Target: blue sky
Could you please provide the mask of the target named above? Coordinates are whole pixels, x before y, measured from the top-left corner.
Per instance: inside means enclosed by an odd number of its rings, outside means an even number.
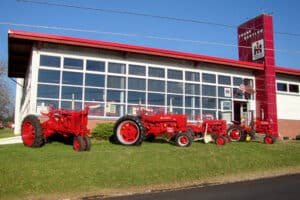
[[[70,36],[84,38],[116,42],[173,50],[234,59],[238,60],[238,54],[237,47],[231,47],[220,45],[216,45],[204,44],[204,42],[212,43],[233,44],[237,44],[237,29],[212,25],[186,22],[186,23],[163,19],[103,12],[92,10],[70,8],[35,4],[21,1],[9,0],[2,0],[0,3],[0,59],[7,60],[7,30],[12,29]],[[190,19],[228,25],[237,27],[240,24],[263,13],[272,13],[273,17],[275,36],[275,61],[277,66],[300,69],[300,0],[211,0],[207,1],[201,0],[94,0],[35,0],[40,1],[103,9],[117,10],[163,16]],[[109,34],[89,33],[85,32],[37,28],[20,26],[4,25],[4,22],[19,24],[72,28],[102,32],[108,32],[130,34],[138,35],[133,37]],[[201,42],[184,42],[145,38],[144,36],[151,36],[167,38],[177,38]],[[296,36],[279,34],[281,32],[296,34]]]

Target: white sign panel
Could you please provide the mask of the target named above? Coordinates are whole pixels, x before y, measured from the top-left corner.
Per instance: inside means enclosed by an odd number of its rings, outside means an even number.
[[[257,60],[264,57],[264,40],[262,39],[257,41],[256,41],[252,43],[252,60]]]

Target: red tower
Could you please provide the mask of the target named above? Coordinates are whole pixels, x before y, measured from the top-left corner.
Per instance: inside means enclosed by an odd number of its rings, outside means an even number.
[[[276,79],[275,68],[274,47],[273,24],[272,16],[263,14],[243,24],[238,27],[239,60],[244,61],[260,63],[264,64],[264,71],[257,72],[255,73],[256,93],[256,118],[259,119],[271,120],[273,122],[273,126],[274,136],[278,137],[278,129],[276,99]]]

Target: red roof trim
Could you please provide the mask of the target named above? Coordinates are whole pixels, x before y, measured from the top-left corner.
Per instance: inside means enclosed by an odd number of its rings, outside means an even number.
[[[300,70],[296,69],[287,68],[281,67],[276,67],[275,69],[276,73],[280,73],[294,75],[300,76]]]
[[[250,69],[263,70],[263,64],[259,64],[255,63],[240,61],[230,59],[213,57],[211,56],[206,56],[197,54],[174,51],[155,48],[151,48],[147,47],[131,45],[117,43],[84,39],[62,36],[47,34],[29,32],[13,30],[9,30],[9,38],[27,39],[28,40],[49,42],[53,43],[73,45],[78,46],[109,49],[112,50],[118,50],[137,53],[167,57],[174,58],[182,59],[220,64],[234,66],[242,68]]]

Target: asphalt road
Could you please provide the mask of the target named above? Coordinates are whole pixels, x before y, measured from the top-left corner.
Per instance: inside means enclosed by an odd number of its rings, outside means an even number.
[[[116,197],[112,198],[104,198],[110,200],[222,200],[226,199],[231,200],[300,200],[300,174],[295,174],[297,175],[292,175],[276,177],[272,178],[255,180],[254,181],[240,182],[228,184],[193,188],[174,191],[158,192],[154,193],[140,194],[129,196]],[[91,199],[97,199],[96,197]]]

